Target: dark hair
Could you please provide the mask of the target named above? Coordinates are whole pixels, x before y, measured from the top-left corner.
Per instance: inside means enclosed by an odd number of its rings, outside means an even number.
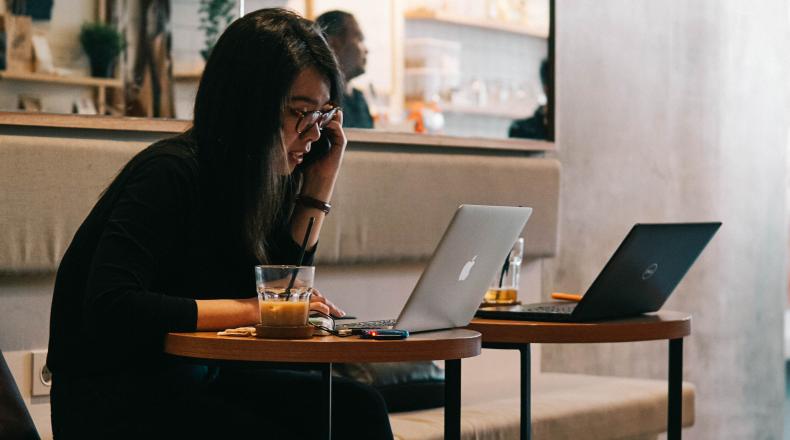
[[[347,12],[338,10],[333,10],[331,11],[327,11],[316,18],[316,23],[321,29],[327,37],[341,37],[345,36],[349,19],[354,19],[353,15]]]
[[[233,22],[219,38],[206,64],[196,96],[193,127],[190,133],[197,145],[197,154],[201,175],[201,189],[206,198],[206,215],[218,222],[217,226],[230,228],[231,233],[242,232],[236,238],[262,262],[268,262],[267,241],[289,212],[284,212],[286,201],[301,180],[299,170],[292,176],[281,176],[287,164],[281,134],[282,120],[293,82],[300,72],[312,67],[325,77],[329,85],[331,101],[337,101],[342,93],[342,82],[336,61],[322,34],[313,23],[287,10],[275,8],[254,11]]]

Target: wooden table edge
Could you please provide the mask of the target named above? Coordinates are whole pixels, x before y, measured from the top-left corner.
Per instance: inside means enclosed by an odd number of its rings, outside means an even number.
[[[357,337],[341,338],[330,336],[319,336],[306,340],[262,339],[251,337],[231,337],[217,336],[216,332],[168,333],[164,340],[164,353],[188,358],[221,361],[312,363],[383,362],[420,361],[472,358],[480,354],[482,345],[481,333],[466,329],[456,329],[449,331],[456,336],[444,339],[425,339],[424,334],[417,334],[405,340],[388,341],[384,340],[361,340]]]
[[[691,314],[667,311],[643,317],[619,320],[581,323],[567,323],[486,319],[475,318],[466,328],[480,332],[484,343],[608,343],[677,339],[689,336],[691,332]]]

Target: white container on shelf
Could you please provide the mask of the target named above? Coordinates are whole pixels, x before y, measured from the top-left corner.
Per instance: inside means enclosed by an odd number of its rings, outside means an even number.
[[[430,38],[411,38],[405,40],[404,49],[405,67],[410,68],[433,68],[451,72],[456,72],[460,71],[461,44],[459,42]]]
[[[453,89],[457,89],[460,84],[460,73],[457,71],[445,71],[441,69],[433,68],[407,68],[404,72],[404,94],[407,100],[411,100],[428,101],[436,99],[447,101]]]

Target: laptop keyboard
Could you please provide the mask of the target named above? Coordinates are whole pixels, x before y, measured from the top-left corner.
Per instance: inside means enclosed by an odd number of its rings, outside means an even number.
[[[537,305],[525,307],[522,310],[526,312],[543,313],[564,314],[568,314],[572,313],[577,304],[570,303],[569,304],[545,305]]]
[[[395,319],[389,319],[387,320],[367,321],[344,324],[336,326],[339,328],[354,329],[374,329],[389,328],[393,327],[395,323]]]

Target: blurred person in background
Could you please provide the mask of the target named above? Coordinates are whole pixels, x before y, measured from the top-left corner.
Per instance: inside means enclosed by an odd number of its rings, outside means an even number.
[[[547,140],[549,136],[548,121],[549,110],[547,104],[541,104],[535,111],[531,117],[515,120],[511,124],[509,130],[509,137]],[[545,58],[541,63],[540,68],[540,77],[544,94],[547,95],[549,86],[549,69],[548,62]]]
[[[346,87],[342,103],[344,118],[344,127],[361,128],[373,128],[373,120],[366,100],[362,92],[349,84],[351,80],[365,73],[368,50],[364,43],[364,36],[355,17],[346,11],[332,10],[322,14],[316,19],[316,23],[323,31],[331,48],[335,54],[341,71],[344,76]]]

